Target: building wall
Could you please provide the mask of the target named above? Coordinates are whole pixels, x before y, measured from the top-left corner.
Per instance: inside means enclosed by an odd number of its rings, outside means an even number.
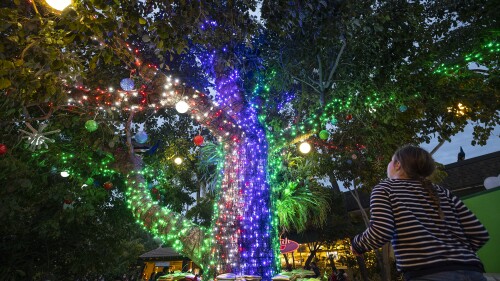
[[[500,213],[500,187],[499,187],[464,198],[463,201],[467,206],[477,217],[487,229],[490,235],[490,241],[478,251],[478,255],[483,263],[487,273],[500,273],[500,225],[498,217]]]

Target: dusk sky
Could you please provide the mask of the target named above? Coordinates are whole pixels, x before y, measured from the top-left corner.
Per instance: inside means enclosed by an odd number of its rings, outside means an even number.
[[[500,126],[496,127],[485,146],[474,145],[474,146],[470,145],[473,138],[473,129],[472,125],[468,125],[463,132],[460,133],[451,138],[451,142],[447,142],[440,147],[434,154],[433,157],[435,161],[445,165],[456,162],[457,160],[457,155],[460,151],[460,147],[462,147],[465,153],[465,160],[498,151],[500,151]],[[422,144],[419,146],[430,152],[438,143],[437,139],[433,139],[429,144]],[[348,191],[343,186],[342,182],[338,182],[340,187],[341,191]]]
[[[446,142],[435,152],[433,156],[436,161],[444,165],[456,162],[457,160],[457,155],[460,150],[460,146],[462,147],[465,153],[465,159],[469,159],[475,157],[498,151],[500,151],[500,126],[496,127],[485,146],[474,145],[474,146],[470,145],[473,138],[473,127],[469,124],[463,132],[458,134],[451,138],[451,142]],[[438,143],[437,139],[435,139],[429,144],[422,144],[421,147],[429,151],[431,151]]]

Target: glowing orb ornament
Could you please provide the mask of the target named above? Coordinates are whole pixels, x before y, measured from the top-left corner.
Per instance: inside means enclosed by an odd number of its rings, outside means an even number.
[[[71,5],[71,0],[46,0],[46,3],[53,8],[60,11],[64,10],[67,6]]]
[[[302,143],[301,143],[299,147],[299,151],[304,154],[305,154],[309,153],[311,149],[311,145],[309,143],[305,142],[304,142]]]
[[[334,125],[337,123],[337,119],[334,117],[333,117],[330,122],[333,126]]]
[[[195,145],[199,146],[203,144],[204,140],[203,136],[199,135],[198,135],[194,137],[193,141]]]
[[[186,102],[181,100],[182,101],[177,102],[175,106],[176,110],[180,113],[186,113],[188,111],[189,107],[189,106]]]
[[[64,171],[60,172],[61,177],[64,177],[65,178],[69,176],[69,172],[67,171]]]
[[[92,132],[97,130],[98,126],[97,122],[94,120],[87,120],[85,124],[85,129],[86,127],[87,131]]]
[[[183,158],[177,157],[174,159],[174,163],[178,165],[182,164],[183,160],[181,159]]]
[[[327,130],[323,130],[321,131],[320,131],[319,135],[320,139],[325,140],[327,140],[329,136],[329,132]]]
[[[345,119],[348,121],[352,120],[353,117],[352,114],[348,114]]]
[[[120,83],[120,87],[125,91],[130,91],[134,90],[135,86],[134,81],[132,79],[128,78],[123,78]]]
[[[139,131],[135,136],[135,138],[136,142],[141,144],[145,143],[148,139],[148,137],[147,133],[143,131]]]
[[[0,146],[0,155],[3,155],[7,153],[7,146],[5,144],[1,143]]]
[[[402,105],[400,106],[399,107],[399,111],[402,112],[406,112],[408,108],[406,105]]]

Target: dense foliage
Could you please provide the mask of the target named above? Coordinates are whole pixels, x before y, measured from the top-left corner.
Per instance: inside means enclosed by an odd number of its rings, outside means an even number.
[[[339,237],[353,225],[343,223],[345,218],[338,195],[330,196],[320,190],[324,181],[338,188],[337,181],[369,187],[384,176],[386,162],[395,148],[405,143],[422,143],[434,136],[445,142],[471,122],[474,126],[474,144],[483,145],[499,122],[498,29],[495,1],[400,1],[383,3],[379,1],[261,1],[260,23],[249,12],[257,8],[257,1],[78,1],[60,13],[49,8],[44,1],[15,0],[0,3],[0,16],[0,142],[6,145],[7,153],[0,156],[0,226],[2,257],[0,273],[10,279],[27,279],[111,276],[127,271],[140,253],[151,247],[151,241],[134,221],[124,202],[124,173],[128,167],[125,126],[132,121],[131,132],[147,131],[150,140],[143,146],[142,160],[149,166],[150,193],[163,205],[208,227],[216,189],[221,155],[216,142],[200,124],[170,109],[141,106],[141,96],[120,105],[107,104],[114,95],[109,87],[118,88],[123,78],[132,78],[136,85],[148,86],[149,81],[137,75],[137,55],[199,90],[209,93],[215,81],[235,69],[240,70],[243,101],[256,107],[267,134],[272,164],[269,168],[281,213],[282,229],[299,231],[326,223]],[[37,129],[47,125],[46,132],[58,129],[60,133],[46,135],[56,141],[32,152],[20,130],[29,131],[28,124]],[[306,139],[313,144],[314,150],[306,157],[296,153],[296,145]],[[192,138],[200,133],[212,145],[202,150],[192,143]],[[95,120],[99,126],[93,133],[84,128],[87,120]],[[185,160],[182,166],[173,165],[172,158],[181,155]],[[71,98],[84,100],[81,104],[67,103]],[[328,130],[328,138],[320,138],[320,130]],[[61,178],[60,171],[69,171],[71,177]],[[103,187],[108,181],[114,185],[109,191]],[[206,195],[195,199],[190,195],[198,192]],[[327,217],[327,204],[335,211]]]

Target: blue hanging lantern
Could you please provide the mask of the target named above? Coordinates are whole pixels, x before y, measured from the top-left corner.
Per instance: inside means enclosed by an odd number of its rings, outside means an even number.
[[[136,133],[135,138],[136,142],[141,144],[145,143],[148,139],[148,137],[147,133],[143,131],[138,131],[140,132]]]
[[[134,90],[135,86],[134,81],[132,79],[128,78],[125,78],[121,80],[120,84],[121,88],[125,91],[130,91]]]
[[[402,112],[406,112],[408,108],[406,105],[402,105],[400,106],[399,107],[399,111]]]

